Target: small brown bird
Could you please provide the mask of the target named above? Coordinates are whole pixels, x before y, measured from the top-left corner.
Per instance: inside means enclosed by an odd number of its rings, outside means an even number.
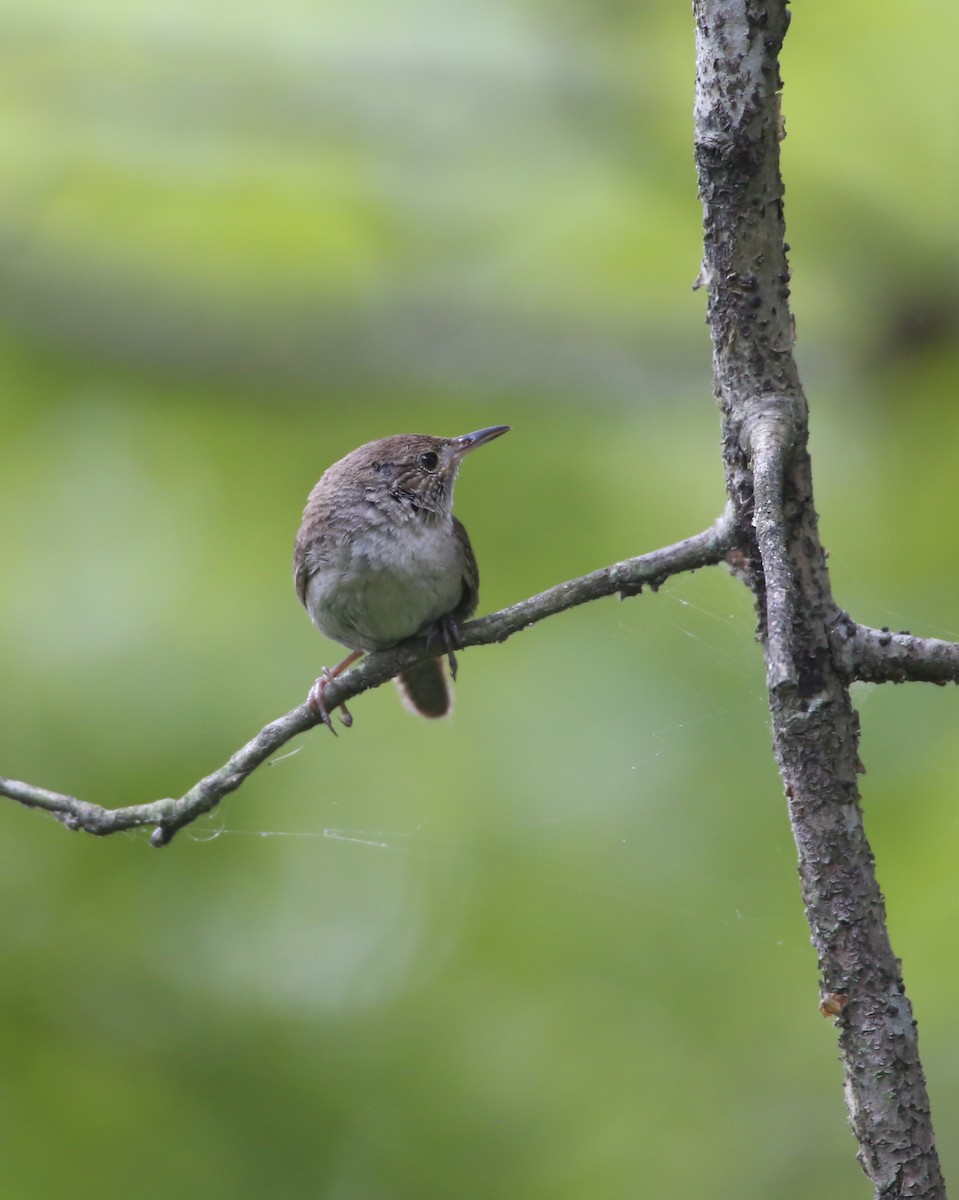
[[[296,592],[319,631],[353,651],[333,669],[325,668],[310,693],[310,702],[324,722],[333,729],[323,698],[324,687],[366,651],[386,649],[413,635],[438,632],[448,652],[454,679],[457,624],[472,615],[478,603],[479,573],[467,532],[452,512],[454,482],[465,454],[510,430],[508,426],[493,426],[452,439],[414,434],[393,436],[365,444],[328,468],[310,493],[295,544],[293,567]],[[405,704],[413,711],[433,719],[451,712],[453,694],[440,657],[405,671],[396,680]],[[352,723],[348,711],[342,706],[344,724]]]

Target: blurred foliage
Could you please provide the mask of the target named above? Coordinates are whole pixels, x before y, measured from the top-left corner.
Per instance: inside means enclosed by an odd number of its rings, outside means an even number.
[[[463,471],[457,501],[480,558],[485,609],[704,527],[720,509],[722,480],[698,271],[699,216],[691,151],[692,27],[687,4],[552,2],[165,3],[6,0],[0,81],[0,281],[3,773],[117,805],[181,792],[273,716],[300,702],[320,665],[337,657],[299,611],[288,574],[292,538],[307,490],[327,464],[363,441],[402,429],[451,434],[502,421],[515,428]],[[412,721],[389,688],[361,698],[350,733],[309,736],[161,854],[141,834],[95,842],[8,804],[0,848],[4,1177],[10,1195],[420,1200],[604,1196],[866,1197],[843,1111],[833,1029],[816,1014],[817,988],[769,731],[749,597],[717,570],[622,604],[602,601],[462,660],[455,717],[440,726]],[[797,8],[784,57],[787,197],[801,366],[810,396],[819,505],[839,599],[861,620],[956,638],[957,275],[954,5],[843,2]],[[946,1174],[959,1170],[959,1050],[955,1038],[956,695],[912,686],[862,692],[864,794],[894,937],[918,1016]]]

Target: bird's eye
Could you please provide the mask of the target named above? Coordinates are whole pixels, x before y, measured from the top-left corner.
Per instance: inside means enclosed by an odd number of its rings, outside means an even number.
[[[423,452],[419,457],[419,463],[426,471],[432,471],[436,469],[439,460],[437,454],[432,451]]]

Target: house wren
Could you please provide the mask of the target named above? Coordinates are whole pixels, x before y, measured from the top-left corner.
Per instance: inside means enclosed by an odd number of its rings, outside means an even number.
[[[508,431],[509,426],[493,426],[453,439],[414,434],[393,436],[365,444],[328,468],[310,493],[295,544],[293,564],[296,592],[319,631],[353,651],[333,669],[325,668],[310,693],[310,702],[328,727],[333,728],[322,696],[325,686],[366,651],[384,649],[417,634],[438,633],[449,654],[454,679],[457,624],[472,615],[478,603],[478,569],[467,532],[452,512],[453,488],[464,455]],[[406,670],[396,680],[405,704],[415,712],[430,718],[446,716],[452,708],[451,688],[440,657]],[[343,705],[344,724],[352,721]]]

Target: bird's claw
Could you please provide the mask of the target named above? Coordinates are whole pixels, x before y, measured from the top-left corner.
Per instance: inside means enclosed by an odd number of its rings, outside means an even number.
[[[456,621],[447,616],[440,619],[428,636],[428,644],[438,637],[442,642],[448,660],[451,678],[456,682],[458,666],[455,651],[462,648],[459,627]]]
[[[338,736],[329,711],[325,703],[323,692],[327,686],[335,677],[334,672],[328,667],[323,667],[320,677],[316,679],[310,690],[307,700],[308,707],[329,730],[334,736]],[[341,721],[345,727],[350,727],[353,722],[352,716],[344,703],[339,704],[341,711]]]

